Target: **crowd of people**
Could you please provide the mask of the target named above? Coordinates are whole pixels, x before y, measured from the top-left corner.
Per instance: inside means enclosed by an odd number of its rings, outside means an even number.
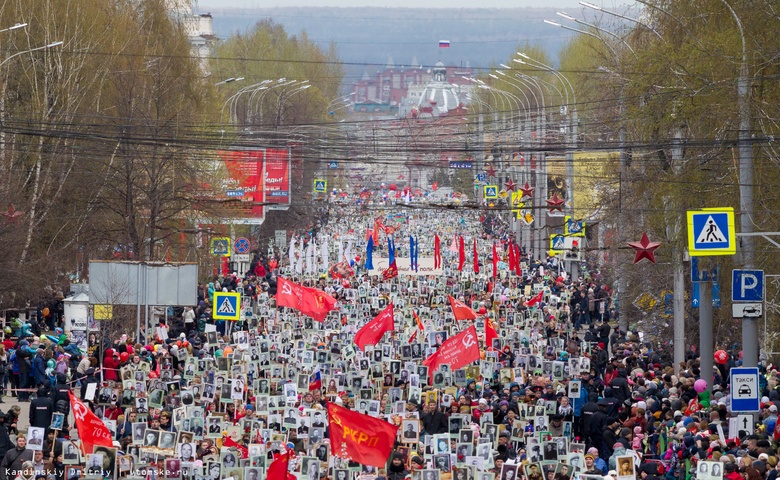
[[[780,392],[777,370],[762,367],[763,405],[755,427],[737,426],[730,404],[728,369],[740,362],[736,353],[717,363],[714,372],[702,372],[695,354],[675,367],[668,352],[635,330],[620,331],[612,290],[596,266],[588,266],[577,279],[566,274],[555,257],[536,260],[514,241],[514,233],[497,217],[468,212],[451,219],[435,211],[367,212],[360,207],[345,206],[317,231],[298,236],[285,259],[279,250],[258,253],[248,273],[217,275],[199,288],[198,303],[159,327],[143,342],[127,336],[103,340],[92,334],[88,351],[75,351],[64,337],[31,334],[7,338],[0,354],[19,381],[4,400],[27,401],[35,389],[26,436],[17,433],[18,407],[0,415],[0,480],[103,478],[207,480],[263,480],[280,452],[295,452],[288,471],[299,479],[478,480],[596,480],[673,480],[776,480],[778,460],[775,430]],[[327,402],[397,425],[398,435],[385,465],[363,465],[344,457],[342,445],[331,445]],[[279,277],[321,290],[339,301],[322,322],[274,303]],[[430,372],[422,362],[455,335],[474,325],[480,337],[481,359],[459,369],[445,364]],[[85,451],[73,422],[69,392],[86,403],[111,431],[114,444]],[[441,264],[430,274],[411,271],[395,276],[364,267],[381,256],[410,257],[414,248],[422,258],[441,254]],[[220,292],[241,292],[252,312],[239,322],[213,321],[214,295]],[[354,343],[355,332],[393,303],[395,329],[361,351]],[[452,307],[453,299],[475,313],[473,320],[457,320]],[[365,229],[376,241],[371,252],[366,249]],[[459,242],[473,247],[466,263]],[[701,379],[711,377],[712,389],[701,389]],[[499,333],[486,341],[488,327]]]

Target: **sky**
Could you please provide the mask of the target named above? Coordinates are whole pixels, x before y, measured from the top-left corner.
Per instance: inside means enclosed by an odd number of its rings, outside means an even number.
[[[578,0],[481,0],[477,3],[472,0],[427,0],[423,2],[417,0],[281,0],[198,0],[199,9],[238,8],[299,7],[304,6],[331,7],[359,7],[370,6],[374,7],[425,8],[509,8],[537,7],[551,7],[570,8],[579,7]],[[634,0],[588,0],[592,3],[611,9],[620,5],[634,4]]]

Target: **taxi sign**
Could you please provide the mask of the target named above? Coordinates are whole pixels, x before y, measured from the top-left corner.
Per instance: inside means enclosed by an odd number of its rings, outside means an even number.
[[[220,320],[225,320],[236,321],[240,320],[241,310],[241,294],[237,292],[214,292],[214,303],[212,313],[213,319]]]
[[[231,255],[231,239],[228,237],[220,237],[216,238],[213,238],[211,242],[211,251],[213,255],[221,256],[226,257]]]
[[[690,256],[701,256],[734,255],[736,251],[736,239],[734,213],[733,208],[729,207],[687,211],[688,237],[688,247]]]
[[[731,406],[731,410],[735,412],[756,412],[760,411],[760,398],[759,373],[758,368],[754,367],[735,367],[730,369],[730,390],[732,393]]]

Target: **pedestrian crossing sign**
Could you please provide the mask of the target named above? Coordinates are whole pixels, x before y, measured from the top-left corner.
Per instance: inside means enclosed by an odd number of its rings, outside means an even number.
[[[241,294],[236,292],[214,292],[214,304],[212,310],[212,318],[218,320],[225,320],[236,321],[240,320],[241,312]]]
[[[483,197],[486,199],[494,199],[498,197],[498,187],[495,185],[485,185],[483,190],[484,194]]]
[[[211,250],[213,255],[221,256],[226,257],[231,255],[231,239],[228,237],[220,237],[211,239]]]
[[[314,182],[314,192],[317,193],[325,193],[327,189],[327,181],[325,180],[319,179],[315,179]]]
[[[689,255],[694,256],[734,255],[736,251],[736,240],[734,212],[732,207],[723,207],[687,212]]]
[[[562,254],[564,250],[565,244],[565,236],[560,234],[550,234],[550,255],[554,256],[555,255]]]

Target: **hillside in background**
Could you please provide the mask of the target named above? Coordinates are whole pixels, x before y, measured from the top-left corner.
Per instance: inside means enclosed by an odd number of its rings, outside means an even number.
[[[347,63],[345,83],[350,83],[366,72],[370,74],[385,67],[391,58],[395,66],[411,65],[414,59],[426,68],[440,60],[447,64],[486,68],[508,60],[518,47],[527,43],[540,45],[553,60],[573,32],[545,24],[542,20],[556,18],[555,8],[479,9],[452,9],[348,8],[296,8],[235,9],[214,8],[201,4],[200,13],[212,13],[215,34],[222,39],[235,32],[247,30],[263,18],[271,17],[293,35],[305,30],[309,37],[326,48],[331,41],[335,43],[340,58]],[[451,48],[439,48],[438,40],[450,40]]]

